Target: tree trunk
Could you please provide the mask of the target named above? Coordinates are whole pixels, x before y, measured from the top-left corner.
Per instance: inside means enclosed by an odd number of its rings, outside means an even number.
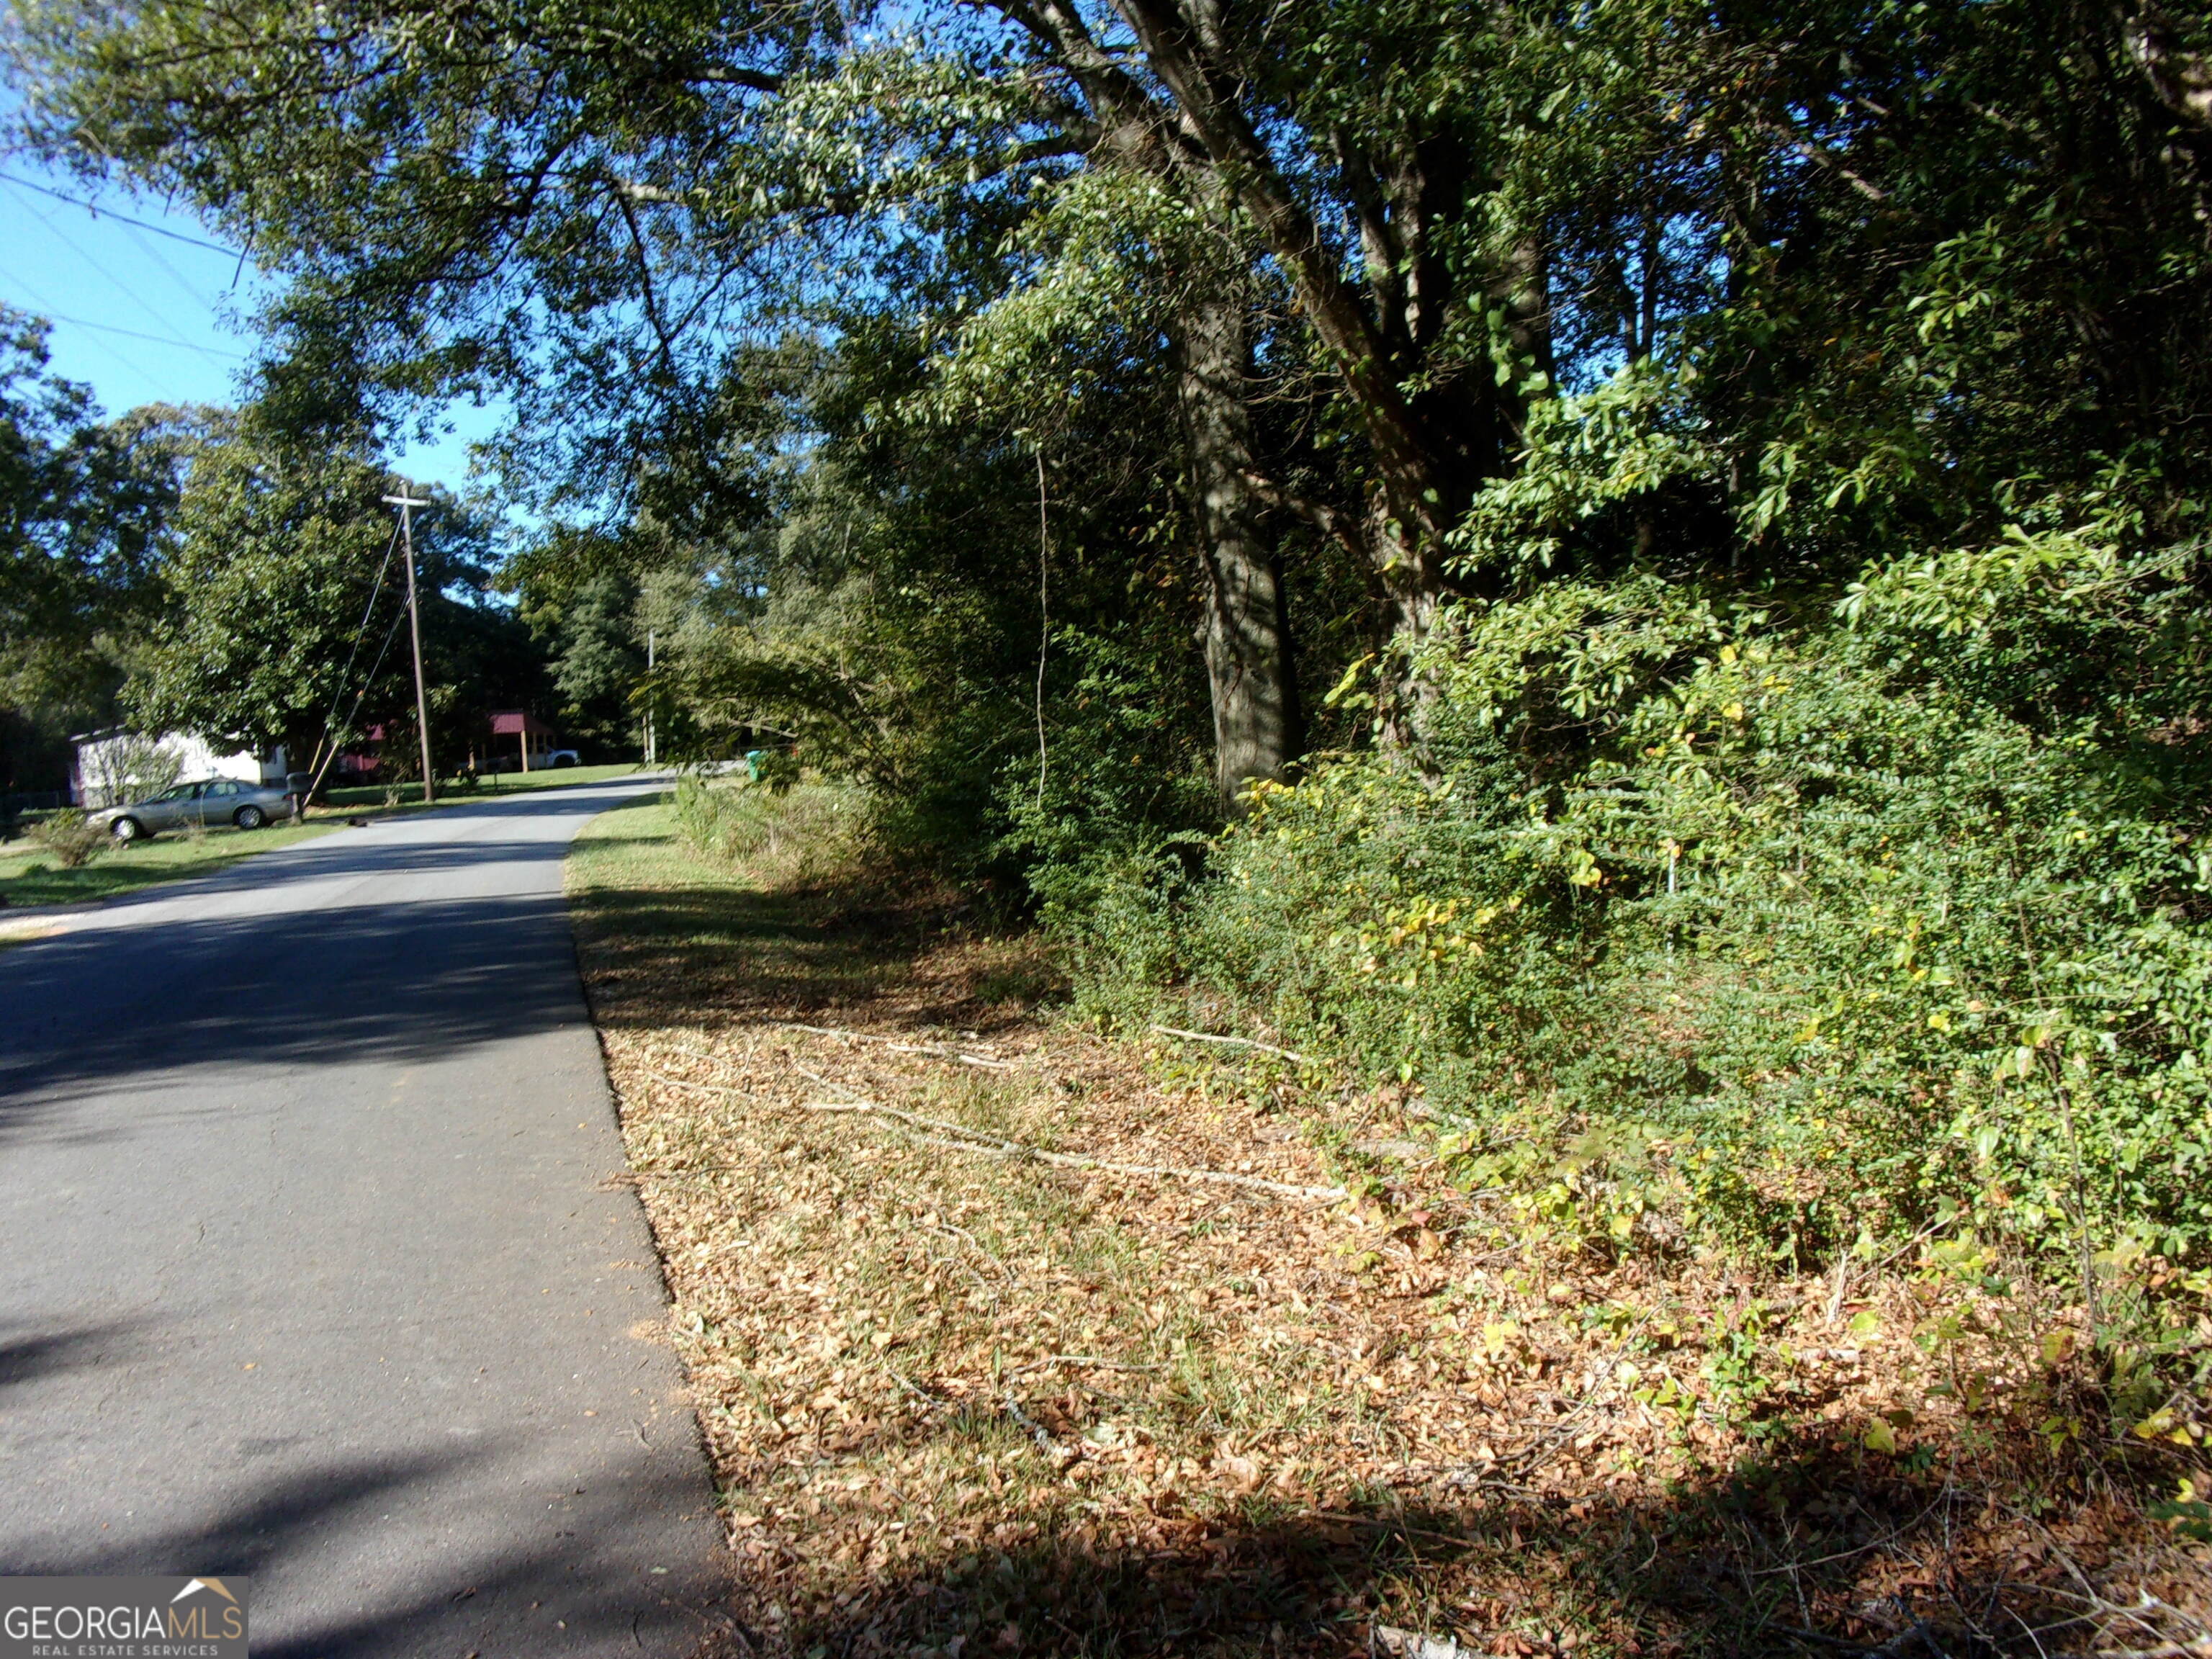
[[[2160,103],[2179,120],[2167,149],[2172,161],[2198,197],[2197,216],[2208,238],[2212,240],[2212,52],[2192,49],[2178,24],[2160,4],[2150,3],[2121,17],[2126,52]]]
[[[1448,540],[1475,487],[1506,471],[1521,434],[1522,392],[1488,379],[1486,365],[1469,364],[1460,385],[1431,389],[1429,356],[1453,307],[1449,264],[1437,254],[1431,217],[1464,218],[1459,146],[1433,143],[1430,154],[1346,160],[1349,178],[1378,168],[1362,228],[1374,259],[1374,295],[1363,295],[1242,99],[1244,79],[1227,52],[1213,0],[1111,0],[1111,14],[1131,32],[1157,86],[1146,86],[1096,38],[1075,0],[983,0],[1040,42],[1077,79],[1101,125],[1097,143],[1156,176],[1194,179],[1206,222],[1224,236],[1255,229],[1289,283],[1297,305],[1335,368],[1367,437],[1375,484],[1356,535],[1373,569],[1382,629],[1394,642],[1383,673],[1400,681],[1400,713],[1385,717],[1393,732],[1417,736],[1432,689],[1404,683],[1401,666],[1431,635],[1447,587]],[[1548,367],[1548,314],[1540,248],[1533,241],[1498,249],[1479,302],[1501,313],[1508,339],[1530,363]]]
[[[2152,3],[2123,21],[2124,41],[2130,56],[2159,98],[2173,113],[2198,129],[2212,129],[2212,52],[2192,49],[2184,38],[2183,31],[2160,5]]]
[[[1238,298],[1200,295],[1187,303],[1179,319],[1174,356],[1178,406],[1206,605],[1201,635],[1208,674],[1216,739],[1216,778],[1224,811],[1239,813],[1243,788],[1254,779],[1277,780],[1303,750],[1304,737],[1279,566],[1263,532],[1246,387],[1249,351],[1244,310]]]

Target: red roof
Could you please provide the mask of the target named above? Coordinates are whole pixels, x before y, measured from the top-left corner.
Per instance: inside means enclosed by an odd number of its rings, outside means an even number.
[[[495,735],[517,735],[524,732],[547,737],[552,736],[556,728],[525,710],[497,711],[491,715],[492,731]]]

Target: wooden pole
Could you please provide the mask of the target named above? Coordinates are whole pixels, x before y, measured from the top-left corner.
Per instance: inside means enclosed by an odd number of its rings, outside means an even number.
[[[403,495],[384,496],[385,502],[399,507],[404,550],[410,632],[413,648],[422,763],[423,799],[426,805],[434,802],[434,780],[427,708],[427,696],[420,632],[416,572],[411,538],[411,508],[432,504],[425,500]]]

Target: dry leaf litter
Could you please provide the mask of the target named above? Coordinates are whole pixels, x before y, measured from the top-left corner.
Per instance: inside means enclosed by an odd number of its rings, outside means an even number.
[[[1996,1303],[1953,1275],[1896,1271],[1757,1277],[1647,1241],[1600,1256],[1549,1245],[1497,1196],[1459,1193],[1425,1158],[1435,1132],[1403,1091],[1323,1091],[1284,1055],[1166,1035],[1109,1042],[1033,1005],[1051,972],[1035,944],[964,933],[921,901],[840,905],[834,896],[757,892],[744,872],[684,850],[644,807],[609,820],[655,844],[650,859],[581,848],[574,887],[583,962],[636,1182],[664,1256],[677,1346],[712,1459],[734,1565],[728,1651],[848,1655],[1154,1652],[1665,1655],[1748,1652],[2208,1655],[2212,1547],[2171,1534],[2093,1462],[2039,1437],[2077,1334],[2066,1309]],[[1911,1338],[1941,1316],[1956,1330],[1935,1358]]]

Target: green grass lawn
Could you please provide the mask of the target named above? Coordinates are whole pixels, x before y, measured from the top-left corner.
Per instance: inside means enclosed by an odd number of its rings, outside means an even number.
[[[73,870],[58,868],[51,854],[33,841],[14,842],[0,848],[0,892],[10,908],[84,902],[108,899],[155,884],[209,872],[247,856],[325,835],[343,824],[342,818],[298,825],[279,824],[253,831],[216,828],[194,835],[174,832],[133,843],[111,845],[88,864]]]
[[[61,869],[43,847],[27,839],[0,845],[0,894],[9,908],[103,901],[156,884],[211,872],[243,858],[317,837],[343,827],[349,817],[379,817],[392,811],[422,811],[419,787],[402,786],[398,804],[387,807],[384,786],[329,790],[329,805],[314,808],[305,824],[282,823],[251,832],[221,827],[194,834],[173,831],[133,844],[111,844],[90,863],[74,870]],[[602,781],[637,771],[635,765],[623,764],[544,771],[489,780],[473,793],[441,793],[441,805],[493,798],[520,791]]]

